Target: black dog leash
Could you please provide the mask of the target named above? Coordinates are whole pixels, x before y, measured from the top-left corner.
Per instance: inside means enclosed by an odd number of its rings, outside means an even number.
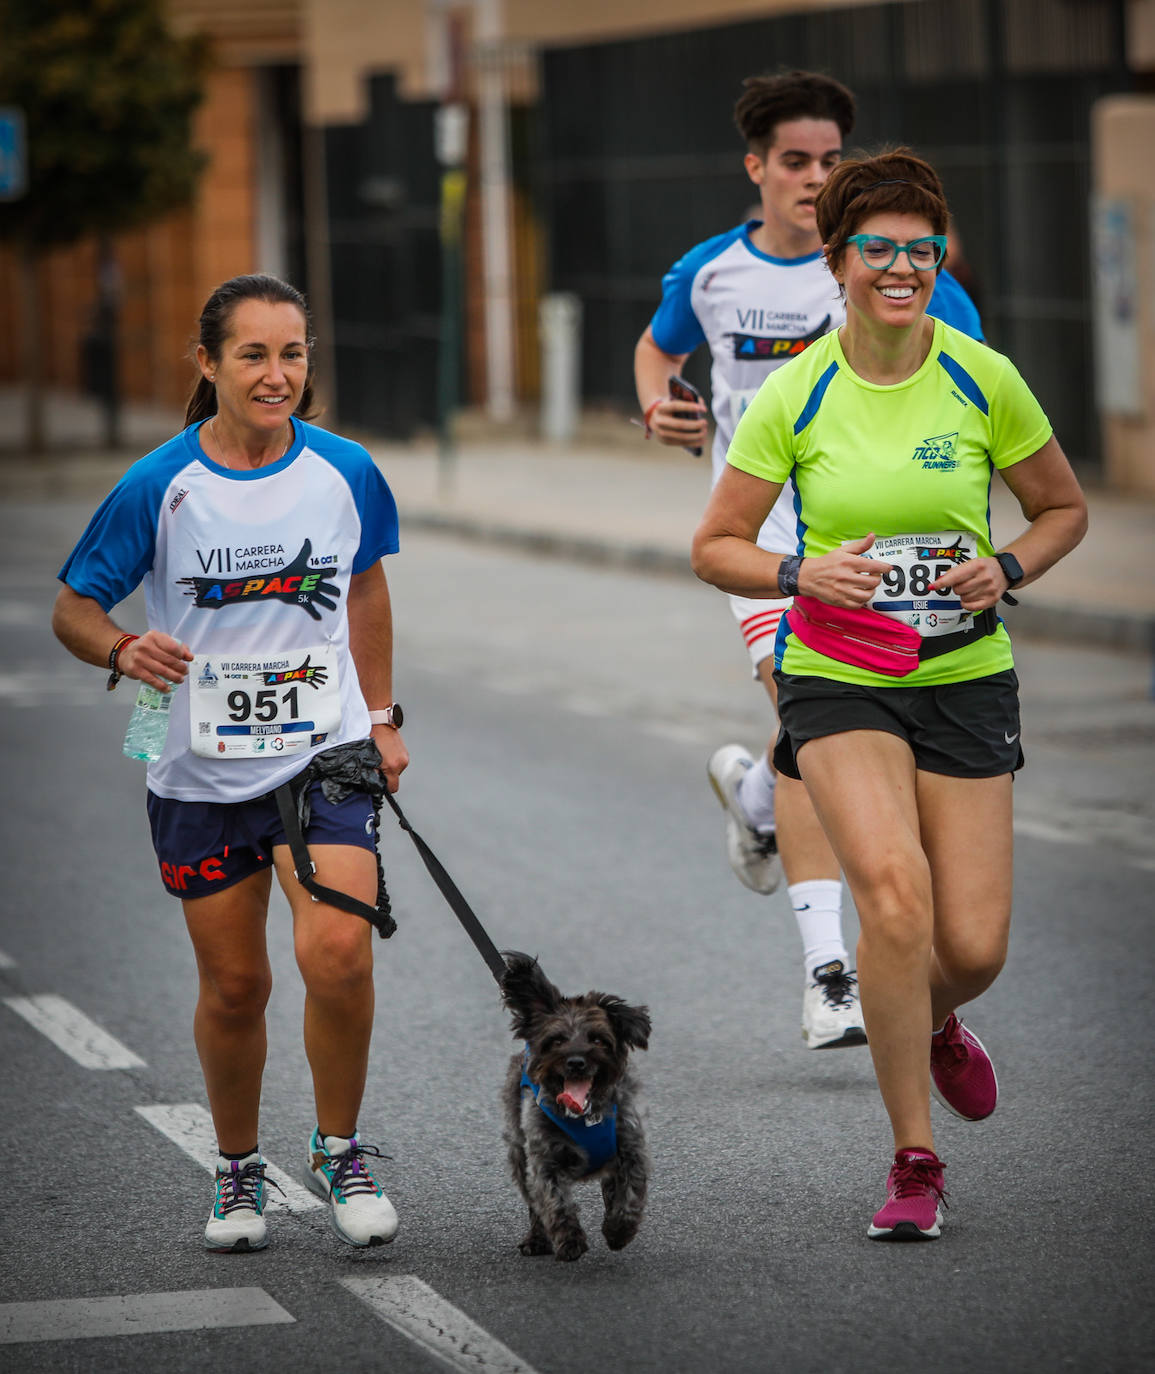
[[[500,986],[507,971],[506,961],[490,938],[474,912],[441,863],[428,845],[407,820],[393,794],[385,791],[385,799],[393,810],[402,829],[408,833],[429,873],[464,928]]]
[[[316,867],[312,860],[304,838],[292,785],[286,783],[275,789],[273,793],[293,860],[296,877],[313,898],[365,919],[376,929],[382,938],[389,938],[397,929],[388,907],[388,900],[381,890],[383,885],[379,884],[378,906],[371,906],[350,895],[325,886],[315,879]]]

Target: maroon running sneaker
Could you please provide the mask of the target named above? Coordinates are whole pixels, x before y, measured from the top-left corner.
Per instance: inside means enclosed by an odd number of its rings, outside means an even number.
[[[868,1238],[890,1241],[919,1241],[937,1239],[941,1232],[944,1191],[944,1165],[933,1151],[922,1149],[904,1149],[897,1152],[887,1180],[887,1199],[885,1205],[876,1213],[868,1230]]]
[[[977,1121],[990,1116],[997,1106],[998,1086],[993,1063],[979,1040],[952,1012],[940,1031],[932,1034],[930,1055],[931,1091],[939,1103],[964,1120]]]

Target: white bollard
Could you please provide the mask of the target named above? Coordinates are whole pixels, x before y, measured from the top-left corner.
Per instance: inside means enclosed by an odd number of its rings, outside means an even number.
[[[544,438],[555,442],[571,440],[576,433],[580,399],[580,369],[582,306],[580,298],[574,293],[561,292],[543,296],[539,307],[539,325],[541,344],[541,429]]]

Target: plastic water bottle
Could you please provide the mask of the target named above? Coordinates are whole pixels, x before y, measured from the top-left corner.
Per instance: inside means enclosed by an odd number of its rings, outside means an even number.
[[[159,759],[164,749],[168,730],[173,692],[163,693],[143,682],[140,686],[124,739],[123,752],[126,757],[152,762]]]

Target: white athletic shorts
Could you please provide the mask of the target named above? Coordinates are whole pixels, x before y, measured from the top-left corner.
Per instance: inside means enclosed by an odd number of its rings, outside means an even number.
[[[732,595],[728,597],[731,610],[740,627],[754,670],[754,676],[758,677],[758,669],[763,660],[773,655],[776,637],[781,618],[792,604],[792,598],[772,600],[753,599]]]

